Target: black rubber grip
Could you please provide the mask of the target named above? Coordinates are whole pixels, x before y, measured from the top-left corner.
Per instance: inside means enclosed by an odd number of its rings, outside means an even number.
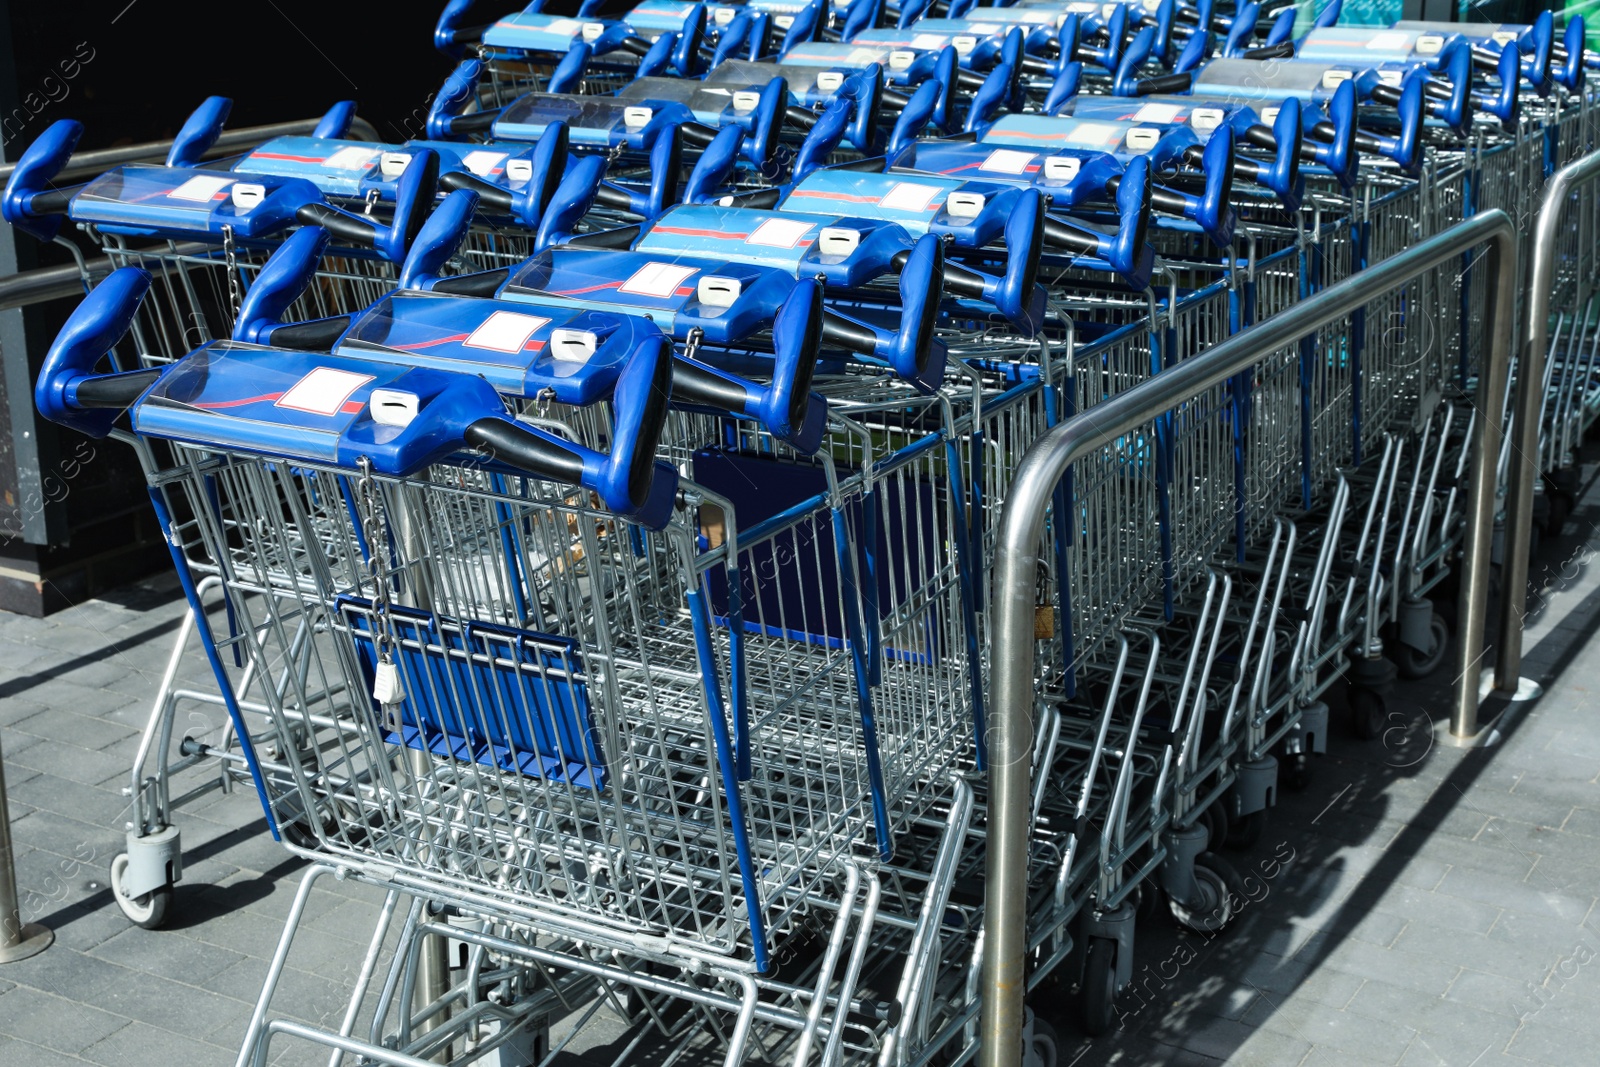
[[[492,417],[478,420],[467,427],[463,434],[463,441],[470,447],[488,454],[501,461],[533,474],[569,484],[580,484],[584,468],[582,458],[574,452],[557,446],[503,418]]]
[[[862,999],[849,1013],[849,1017],[859,1023],[869,1023],[886,1022],[891,1027],[897,1026],[903,1016],[903,1009],[897,1000],[881,1001]]]
[[[498,117],[499,111],[480,111],[464,115],[452,117],[450,121],[450,132],[457,134],[464,133],[483,132],[491,129],[494,122]]]
[[[709,146],[720,130],[697,123],[686,122],[679,127],[684,143],[695,147],[702,148]]]
[[[778,203],[782,194],[781,190],[776,188],[769,188],[733,195],[729,206],[746,208],[763,209],[775,207]]]
[[[1276,152],[1278,148],[1276,136],[1270,127],[1260,124],[1254,124],[1244,131],[1243,138],[1248,145],[1265,150]]]
[[[620,45],[621,50],[625,51],[637,57],[642,58],[649,54],[653,43],[639,37],[628,37],[623,39]]]
[[[629,196],[624,190],[602,183],[596,190],[595,203],[600,206],[626,211],[630,211],[632,202]]]
[[[1369,94],[1370,98],[1377,103],[1392,107],[1398,106],[1402,96],[1401,90],[1397,87],[1382,83],[1372,86]]]
[[[439,279],[432,287],[432,291],[447,294],[480,297],[492,297],[509,277],[511,269],[506,267],[477,273]]]
[[[570,239],[567,244],[573,247],[614,248],[630,248],[642,230],[642,224],[630,224],[630,225],[607,230],[578,235]]]
[[[805,130],[809,130],[814,127],[819,117],[818,113],[799,106],[788,106],[785,110],[785,122]]]
[[[1074,228],[1057,219],[1046,216],[1043,223],[1044,243],[1052,248],[1065,250],[1079,255],[1092,255],[1098,253],[1098,242],[1090,235]]]
[[[302,223],[321,226],[342,241],[362,247],[373,247],[376,233],[373,225],[337,210],[323,203],[309,203],[298,207],[295,217]]]
[[[440,176],[440,187],[446,191],[468,189],[478,194],[480,205],[491,210],[509,212],[512,208],[512,195],[510,191],[469,172],[453,171]]]
[[[1295,47],[1293,42],[1282,42],[1278,44],[1247,49],[1242,54],[1243,58],[1255,60],[1266,60],[1284,58],[1293,58],[1295,54]]]
[[[944,290],[959,296],[978,299],[984,298],[984,279],[979,275],[957,265],[947,262],[944,266]]]
[[[746,404],[746,391],[736,383],[709,372],[701,366],[681,360],[674,360],[671,395],[673,400],[696,404],[731,413],[743,412]]]
[[[1192,75],[1188,73],[1177,73],[1142,79],[1137,82],[1135,88],[1135,96],[1185,92],[1191,87]]]
[[[958,68],[956,73],[957,87],[968,91],[975,91],[982,87],[986,79],[982,76],[964,68]]]
[[[330,351],[349,326],[350,316],[340,315],[306,322],[283,325],[271,329],[268,333],[268,343],[274,346],[300,350],[321,352]]]
[[[1050,65],[1045,59],[1031,55],[1023,55],[1019,64],[1022,72],[1036,77],[1049,77],[1052,73]]]
[[[877,337],[871,330],[841,316],[834,312],[823,309],[822,336],[824,343],[842,346],[856,352],[871,353],[876,350]]]
[[[902,110],[909,104],[910,96],[891,89],[885,88],[880,91],[880,101],[883,106],[894,109]]]
[[[72,199],[84,186],[74,186],[66,188],[45,190],[35,194],[28,201],[27,208],[29,213],[35,215],[44,215],[67,214]]]
[[[163,374],[162,368],[152,368],[83,381],[76,387],[75,402],[78,407],[122,410],[128,407]]]
[[[1424,94],[1432,99],[1449,100],[1455,95],[1451,86],[1443,82],[1427,79],[1424,83]]]
[[[1267,168],[1264,164],[1256,160],[1236,156],[1234,162],[1234,174],[1253,181],[1258,180],[1264,176]]]

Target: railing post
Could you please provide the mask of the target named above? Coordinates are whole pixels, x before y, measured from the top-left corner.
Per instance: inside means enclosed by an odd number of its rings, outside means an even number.
[[[0,752],[0,964],[26,959],[48,948],[53,941],[53,932],[40,924],[22,922],[19,909],[14,870],[14,856],[5,784],[3,752]]]
[[[1600,176],[1600,152],[1594,152],[1567,165],[1550,178],[1535,226],[1527,293],[1528,319],[1517,375],[1519,385],[1515,415],[1516,439],[1512,448],[1506,502],[1507,515],[1504,543],[1502,600],[1499,621],[1499,644],[1494,676],[1494,689],[1510,695],[1529,688],[1520,678],[1524,616],[1534,483],[1539,477],[1539,437],[1544,396],[1543,378],[1560,227],[1570,191]],[[1475,721],[1452,723],[1452,733],[1459,737],[1469,737],[1475,728]],[[1587,287],[1587,279],[1580,270],[1579,286]],[[1581,262],[1587,250],[1580,245],[1578,252]]]

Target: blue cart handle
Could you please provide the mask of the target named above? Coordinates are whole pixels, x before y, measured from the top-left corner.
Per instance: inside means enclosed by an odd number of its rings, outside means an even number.
[[[44,242],[52,240],[58,232],[72,197],[82,186],[57,189],[49,187],[53,179],[67,164],[83,133],[83,125],[77,121],[64,119],[52,123],[21,155],[0,199],[0,214],[8,223]]]
[[[486,26],[481,24],[468,24],[468,18],[471,10],[475,5],[475,0],[449,0],[436,24],[433,38],[436,49],[451,59],[460,59],[467,44],[480,40]],[[537,12],[543,0],[536,0],[524,9],[530,12]]]
[[[176,136],[165,161],[167,167],[192,167],[198,164],[220,135],[231,111],[232,99],[220,96],[213,96],[206,99],[187,119]]]
[[[113,272],[85,297],[69,318],[48,351],[35,384],[34,397],[37,410],[49,420],[98,439],[107,436],[121,411],[131,405],[160,375],[161,368],[108,374],[94,374],[94,369],[127,332],[152,279],[148,271],[125,266]]]

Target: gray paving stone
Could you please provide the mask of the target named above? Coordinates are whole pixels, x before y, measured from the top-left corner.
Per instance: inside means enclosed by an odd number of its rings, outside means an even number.
[[[12,725],[12,730],[92,750],[100,750],[131,735],[134,731],[129,728],[91,716],[53,707]]]
[[[1505,1049],[1513,1055],[1539,1063],[1560,1067],[1584,1061],[1592,1055],[1594,1038],[1536,1020],[1523,1023]]]
[[[91,717],[104,715],[133,702],[133,698],[111,690],[77,684],[62,678],[47,678],[29,686],[19,694],[32,702],[42,704],[53,711],[71,713]]]
[[[7,754],[7,762],[49,773],[88,785],[99,784],[117,772],[126,773],[127,765],[125,761],[104,753],[46,739],[24,750],[14,758]]]
[[[1397,1061],[1409,1045],[1413,1032],[1410,1028],[1376,1025],[1371,1018],[1309,1002],[1303,1003],[1292,1000],[1273,1009],[1248,1012],[1244,1021],[1307,1042],[1313,1046],[1368,1060],[1391,1064]]]
[[[1537,1006],[1531,992],[1536,984],[1530,980],[1518,980],[1464,968],[1445,994],[1445,999],[1461,1003],[1478,1011],[1500,1014],[1509,1020],[1518,1021]]]
[[[54,1051],[43,1046],[20,1040],[13,1040],[0,1043],[0,1067],[83,1067],[86,1061]]]
[[[93,1007],[24,987],[15,987],[0,997],[0,1033],[65,1053],[76,1053],[128,1025],[129,1020]]]
[[[243,959],[244,955],[231,949],[197,940],[177,930],[146,931],[137,927],[131,927],[95,947],[91,954],[132,969],[146,971],[158,975],[181,976],[187,984],[205,985],[208,979]]]
[[[135,1021],[126,1029],[83,1051],[83,1059],[108,1067],[172,1067],[176,1064],[221,1065],[228,1059],[229,1051],[221,1047],[205,1043],[190,1037]]]

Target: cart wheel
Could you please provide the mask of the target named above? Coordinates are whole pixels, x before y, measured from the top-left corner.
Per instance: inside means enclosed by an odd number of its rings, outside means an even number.
[[[1311,762],[1307,753],[1299,752],[1282,757],[1280,763],[1280,781],[1289,789],[1297,792],[1305,790],[1309,785],[1313,777]]]
[[[1035,1012],[1033,1016],[1031,1055],[1025,1056],[1023,1061],[1030,1067],[1056,1067],[1058,1060],[1059,1040],[1054,1027]]]
[[[1266,808],[1237,817],[1232,823],[1226,841],[1228,847],[1239,850],[1249,849],[1258,843],[1264,834],[1268,818]]]
[[[130,921],[143,929],[157,929],[164,924],[174,892],[173,886],[169,883],[138,897],[127,897],[122,888],[122,880],[130,859],[125,852],[115,857],[111,866],[111,887],[117,904]]]
[[[1162,894],[1160,888],[1148,879],[1139,884],[1136,890],[1135,901],[1135,911],[1136,921],[1140,923],[1146,923],[1152,919],[1158,911]]]
[[[1084,1029],[1088,1036],[1097,1037],[1108,1031],[1113,1020],[1116,990],[1116,942],[1107,938],[1092,938],[1088,947],[1081,990]]]
[[[1436,671],[1444,662],[1450,646],[1450,628],[1445,619],[1436,610],[1430,618],[1429,635],[1430,647],[1425,651],[1419,651],[1402,642],[1394,642],[1397,651],[1396,662],[1399,674],[1405,678],[1414,680],[1424,678]]]
[[[1380,736],[1387,718],[1386,701],[1382,695],[1368,688],[1353,686],[1348,689],[1347,701],[1351,714],[1351,726],[1355,736],[1363,740],[1374,740]]]
[[[1194,908],[1186,908],[1175,899],[1169,897],[1169,904],[1175,920],[1181,925],[1196,932],[1213,933],[1221,931],[1233,918],[1233,907],[1225,877],[1216,868],[1217,864],[1233,869],[1213,853],[1208,852],[1196,857],[1193,875],[1201,893],[1201,902]]]

